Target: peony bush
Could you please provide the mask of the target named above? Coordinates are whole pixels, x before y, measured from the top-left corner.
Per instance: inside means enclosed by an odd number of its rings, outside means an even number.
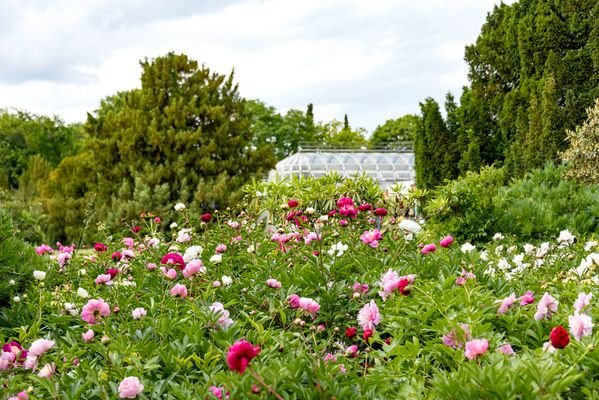
[[[317,194],[280,196],[278,184],[250,189],[243,210],[208,213],[190,209],[181,203],[174,205],[174,221],[145,212],[120,234],[101,231],[105,238],[82,249],[72,245],[39,245],[39,264],[29,288],[11,295],[20,297],[0,312],[0,373],[1,399],[96,399],[129,398],[149,399],[274,398],[280,399],[427,398],[587,398],[599,395],[599,336],[593,322],[597,311],[599,256],[597,237],[579,237],[568,230],[534,243],[522,243],[498,233],[489,243],[477,246],[456,240],[449,231],[436,238],[421,221],[410,220],[374,187],[335,186]],[[336,190],[344,190],[331,198],[323,198]]]

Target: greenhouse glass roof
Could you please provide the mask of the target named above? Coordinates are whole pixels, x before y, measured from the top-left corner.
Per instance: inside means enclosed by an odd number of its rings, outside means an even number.
[[[344,177],[352,177],[364,173],[379,181],[381,187],[386,188],[397,183],[403,183],[409,186],[414,182],[414,155],[412,151],[389,150],[344,150],[324,149],[322,150],[303,150],[280,161],[276,166],[276,170],[271,172],[271,176],[277,175],[282,178],[292,175],[320,177],[334,170]]]

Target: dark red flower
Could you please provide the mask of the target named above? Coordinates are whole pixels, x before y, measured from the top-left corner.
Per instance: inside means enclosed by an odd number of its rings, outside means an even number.
[[[137,233],[141,231],[142,229],[142,227],[138,225],[137,225],[133,227],[132,228],[131,230],[133,233]]]
[[[169,253],[162,257],[161,262],[163,264],[171,264],[179,267],[180,270],[183,270],[185,268],[186,264],[181,254],[177,253]]]
[[[121,260],[123,256],[121,255],[123,254],[118,251],[112,253],[111,258],[115,261],[119,261]]]
[[[346,337],[352,339],[350,338],[354,338],[357,334],[357,328],[355,327],[348,327],[347,329],[346,327],[345,333]]]
[[[553,347],[560,349],[564,348],[569,344],[570,340],[568,331],[560,325],[553,328],[549,336],[550,341]]]
[[[375,215],[380,216],[386,216],[388,213],[386,209],[384,208],[377,208],[374,212]]]
[[[104,244],[102,243],[95,243],[94,246],[94,250],[98,252],[103,252],[107,251],[108,247]]]
[[[298,206],[299,204],[299,202],[298,201],[294,199],[290,199],[287,203],[287,204],[290,208],[294,208]]]
[[[402,295],[406,296],[410,294],[411,290],[409,289],[412,289],[408,287],[410,284],[410,280],[407,278],[400,278],[399,281],[398,289]]]
[[[259,355],[260,351],[260,346],[254,346],[249,342],[245,340],[239,340],[231,346],[228,351],[227,357],[227,361],[228,365],[231,370],[239,373],[243,373],[248,366],[251,359]]]
[[[363,212],[368,211],[372,209],[372,205],[371,205],[367,203],[366,204],[362,204],[359,206],[358,207],[359,211]]]
[[[373,334],[373,330],[369,329],[366,329],[363,334],[363,338],[364,340],[368,340]]]
[[[205,222],[206,223],[210,222],[211,218],[212,220],[212,215],[209,213],[205,213],[201,215],[201,221]]]
[[[337,210],[333,210],[329,212],[328,215],[329,218],[334,216],[334,215],[338,213],[338,211]]]
[[[116,268],[110,268],[105,271],[105,274],[109,274],[111,276],[111,280],[112,278],[113,280],[118,273],[120,271]]]

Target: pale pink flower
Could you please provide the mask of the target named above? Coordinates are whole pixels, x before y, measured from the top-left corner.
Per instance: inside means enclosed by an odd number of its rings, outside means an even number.
[[[106,317],[110,315],[110,306],[102,298],[96,299],[98,300],[93,299],[89,300],[87,304],[83,306],[81,314],[82,319],[92,325],[98,322],[102,317]]]
[[[156,269],[157,267],[158,266],[154,263],[148,263],[147,268],[147,269],[151,271]]]
[[[212,285],[215,288],[217,288],[221,286],[221,282],[217,280],[213,282]]]
[[[204,273],[205,269],[201,260],[197,259],[194,259],[189,262],[183,270],[182,273],[185,278],[190,278],[194,276],[199,273]]]
[[[39,377],[48,379],[54,374],[55,370],[55,365],[56,364],[53,363],[49,364],[45,364],[39,372],[38,375]]]
[[[170,291],[171,296],[177,296],[177,295],[184,299],[185,298],[186,298],[188,294],[186,286],[185,286],[181,284],[176,284]]]
[[[14,353],[10,352],[6,352],[2,351],[0,354],[0,371],[3,371],[12,368],[14,363],[16,359],[16,355]]]
[[[62,252],[58,254],[57,261],[60,267],[64,267],[72,257],[72,254],[68,252]]]
[[[178,232],[178,235],[176,239],[176,242],[181,243],[186,243],[191,241],[191,235],[186,231],[188,230],[182,230]]]
[[[506,344],[502,344],[498,349],[499,352],[506,355],[514,355],[515,353],[509,343],[504,343]]]
[[[127,247],[129,248],[133,248],[134,246],[134,239],[129,237],[126,237],[122,239],[122,243]]]
[[[338,358],[331,353],[327,353],[324,357],[324,359],[323,359],[325,363],[330,362],[336,362]]]
[[[383,300],[385,301],[387,297],[395,291],[399,291],[403,295],[409,295],[411,286],[414,283],[416,275],[412,274],[404,276],[399,276],[396,272],[391,269],[389,269],[382,277],[379,284],[383,290],[383,291],[379,293]]]
[[[556,351],[557,349],[552,345],[550,341],[543,343],[543,351],[545,352],[552,353]]]
[[[359,349],[357,345],[350,345],[346,350],[347,357],[348,356],[352,358],[356,358],[358,354],[358,351]]]
[[[138,320],[147,315],[147,311],[142,307],[137,307],[139,308],[135,308],[132,312],[132,317],[137,320]]]
[[[95,333],[93,330],[89,329],[84,333],[82,335],[82,340],[83,338],[84,342],[88,342],[94,339]]]
[[[278,289],[282,287],[281,281],[280,283],[277,279],[271,278],[269,280],[268,278],[266,282],[267,286],[276,289]]]
[[[442,336],[442,340],[443,344],[449,347],[454,348],[463,348],[465,342],[471,339],[470,329],[468,324],[460,324],[460,331],[456,332],[456,330],[452,330],[447,334]]]
[[[538,304],[537,311],[534,316],[534,320],[541,320],[545,318],[550,318],[552,314],[556,312],[558,307],[559,302],[554,298],[546,292],[545,292]]]
[[[227,223],[227,224],[230,228],[235,229],[239,228],[240,225],[239,222],[235,221],[230,221],[228,222]]]
[[[126,377],[119,385],[118,389],[119,393],[119,398],[135,398],[143,392],[144,386],[137,377]]]
[[[226,252],[227,248],[228,247],[224,244],[220,244],[216,246],[215,251],[217,253],[221,254],[225,252]]]
[[[302,297],[303,298],[299,298],[299,307],[304,310],[311,314],[314,319],[316,315],[320,308],[320,305],[314,300],[310,298],[306,298]]]
[[[230,317],[229,319],[230,313],[224,307],[223,303],[218,302],[214,302],[209,308],[212,312],[219,316],[217,323],[223,330],[227,330],[234,322]]]
[[[28,395],[25,391],[21,391],[15,396],[9,397],[8,400],[29,400],[29,396]]]
[[[314,241],[319,241],[320,239],[319,235],[318,234],[314,232],[310,232],[304,237],[304,241],[306,245],[308,245],[312,243]]]
[[[574,308],[577,312],[582,313],[583,309],[589,306],[591,298],[592,298],[592,293],[587,294],[583,293],[579,293],[577,299],[574,304]]]
[[[527,291],[520,299],[520,305],[522,306],[526,305],[531,304],[534,302],[534,295],[532,291]]]
[[[226,392],[224,388],[214,386],[210,386],[209,389],[210,393],[218,399],[223,399],[223,395],[227,394],[226,395],[226,399],[229,399],[229,394],[227,393]]]
[[[569,330],[576,340],[581,340],[582,337],[587,336],[591,336],[592,332],[593,325],[591,317],[585,314],[579,314],[579,312],[575,312],[575,314],[568,317],[569,323]]]
[[[133,250],[129,249],[123,249],[121,252],[121,260],[126,261],[135,258],[135,254]]]
[[[99,274],[95,280],[95,283],[98,285],[111,283],[111,280],[112,278],[110,274]]]
[[[24,368],[27,369],[33,370],[33,369],[37,368],[38,362],[38,356],[28,355],[26,359],[24,364]]]
[[[501,301],[501,304],[497,312],[499,314],[505,314],[512,306],[516,301],[516,297],[515,293],[512,293],[511,295],[505,298]]]
[[[31,344],[28,354],[33,356],[40,357],[55,345],[55,342],[51,340],[42,339],[38,339]]]
[[[478,356],[484,355],[487,352],[489,344],[486,339],[474,339],[469,341],[465,345],[465,350],[464,354],[469,360],[473,360]]]
[[[382,239],[382,235],[380,231],[377,229],[375,229],[371,231],[365,231],[360,237],[363,243],[367,244],[371,247],[374,248],[378,247],[379,243],[379,240]]]
[[[381,319],[380,313],[375,301],[371,299],[370,303],[364,305],[358,314],[358,323],[364,331],[369,330],[374,331],[376,325],[378,325]]]
[[[465,278],[462,276],[459,277],[455,279],[457,280],[455,281],[456,285],[461,286],[463,286],[466,282],[466,278]]]
[[[168,279],[172,280],[176,279],[177,275],[177,271],[176,270],[172,268],[160,267],[160,269],[162,272],[163,276],[164,276]]]

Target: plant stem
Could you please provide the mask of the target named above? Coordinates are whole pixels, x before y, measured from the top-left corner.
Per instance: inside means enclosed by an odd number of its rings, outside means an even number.
[[[284,400],[284,398],[276,392],[275,392],[273,388],[264,382],[264,381],[250,365],[248,368],[253,377],[264,387],[279,400]]]

